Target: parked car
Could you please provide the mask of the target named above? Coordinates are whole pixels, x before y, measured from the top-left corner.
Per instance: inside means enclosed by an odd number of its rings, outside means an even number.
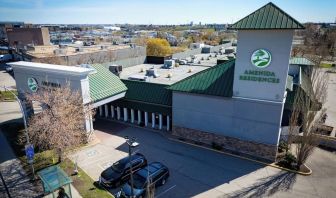
[[[3,54],[5,55],[0,55],[0,62],[6,62],[12,60],[12,55],[10,54]]]
[[[99,184],[106,187],[111,188],[117,187],[129,180],[130,174],[130,164],[129,157],[126,157],[116,162],[110,167],[104,170],[101,174],[99,178]],[[133,172],[137,171],[147,165],[147,161],[144,155],[140,154],[141,153],[137,153],[131,156],[131,158],[132,168]]]
[[[146,191],[148,183],[150,182],[150,187],[154,187],[156,188],[160,186],[164,185],[169,177],[169,171],[167,167],[161,163],[159,162],[154,162],[149,164],[146,167],[141,169],[133,175],[133,196],[139,198],[144,198],[146,195]],[[128,182],[123,185],[119,193],[118,194],[119,197],[131,197],[131,184],[129,180]]]
[[[5,64],[5,68],[6,72],[10,73],[14,71],[13,70],[12,66]]]

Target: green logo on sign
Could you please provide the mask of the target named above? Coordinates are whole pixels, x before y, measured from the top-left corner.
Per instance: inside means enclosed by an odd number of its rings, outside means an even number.
[[[251,63],[257,67],[260,68],[264,68],[268,66],[271,62],[271,53],[264,49],[259,49],[254,52],[253,53],[251,57]]]
[[[38,88],[38,84],[36,80],[37,79],[32,78],[28,78],[28,82],[27,80],[28,84],[29,89],[33,92],[36,92]]]

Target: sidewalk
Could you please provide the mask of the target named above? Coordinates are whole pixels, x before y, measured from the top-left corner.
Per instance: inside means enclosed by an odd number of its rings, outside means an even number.
[[[43,197],[43,189],[41,183],[37,182],[33,183],[30,179],[21,165],[20,161],[16,157],[11,147],[8,143],[4,135],[0,129],[0,170],[8,188],[10,193],[11,197],[23,197],[27,198],[34,197]],[[0,181],[0,197],[8,198],[4,185],[3,185],[2,181]],[[73,198],[79,198],[81,197],[76,189],[72,185],[71,187]]]
[[[6,183],[10,193],[12,197],[36,197],[40,196],[41,186],[37,186],[30,181],[30,179],[22,167],[20,161],[16,157],[12,149],[8,143],[6,138],[0,129],[0,146],[1,144],[0,153],[0,170]],[[1,181],[1,186],[0,197],[8,197]]]

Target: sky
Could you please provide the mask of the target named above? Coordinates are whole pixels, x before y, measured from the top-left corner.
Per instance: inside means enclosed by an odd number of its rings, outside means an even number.
[[[27,23],[48,24],[119,24],[123,23],[136,24],[186,24],[192,21],[195,23],[233,23],[268,3],[271,0],[0,0],[0,21],[22,21]],[[336,0],[273,0],[272,2],[300,22],[335,22],[336,18]]]

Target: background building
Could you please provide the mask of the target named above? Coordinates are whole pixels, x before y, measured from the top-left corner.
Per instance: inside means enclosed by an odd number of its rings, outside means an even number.
[[[49,32],[48,28],[18,28],[13,27],[9,28],[6,28],[6,32],[8,40],[10,46],[18,48],[23,48],[24,46],[31,45],[50,45],[50,39]]]

